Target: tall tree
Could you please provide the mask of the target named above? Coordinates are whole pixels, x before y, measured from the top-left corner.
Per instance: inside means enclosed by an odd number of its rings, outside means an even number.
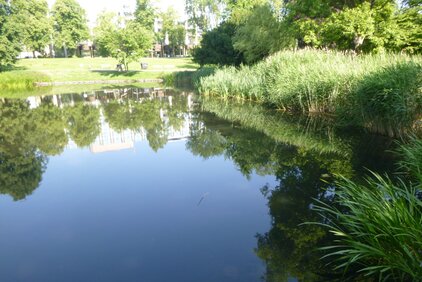
[[[175,55],[175,50],[178,49],[180,50],[180,47],[184,45],[186,33],[184,26],[178,23],[177,20],[179,17],[176,10],[172,7],[169,7],[166,11],[160,14],[163,21],[163,25],[162,30],[155,36],[160,39],[168,38],[168,44],[169,50],[166,51],[171,54],[168,55]]]
[[[17,21],[16,25],[20,31],[22,44],[29,50],[33,51],[35,56],[35,51],[42,53],[44,53],[45,47],[49,44],[52,30],[48,14],[49,12],[47,0],[13,0],[15,10],[16,8]]]
[[[202,66],[206,64],[227,65],[240,65],[243,61],[243,54],[240,52],[234,49],[233,42],[233,38],[235,34],[236,29],[235,25],[229,22],[223,22],[220,26],[204,34],[204,35],[201,41],[201,47],[194,49],[193,56],[193,60],[198,63]]]
[[[113,57],[117,59],[119,63],[123,65],[126,71],[130,70],[128,67],[129,63],[134,61],[145,55],[147,51],[151,48],[153,41],[153,36],[152,31],[146,29],[135,21],[129,21],[124,27],[120,27],[110,33],[106,46],[109,51]]]
[[[238,28],[234,37],[234,45],[235,49],[243,53],[246,63],[254,63],[271,54],[284,48],[290,47],[294,45],[294,41],[290,33],[289,29],[284,21],[280,21],[272,8],[269,4],[268,4],[255,7],[253,11],[245,20],[244,24]]]
[[[108,38],[117,31],[116,19],[117,15],[113,12],[106,12],[104,11],[97,16],[96,25],[93,31],[94,33],[94,41],[97,51],[100,56],[106,57],[111,56],[110,50],[107,47],[108,42],[112,39]]]
[[[57,0],[53,7],[52,11],[54,32],[54,36],[56,45],[62,46],[64,51],[65,57],[67,57],[68,53],[68,49],[76,49],[79,42],[83,40],[88,39],[89,35],[85,10],[82,8],[76,0]]]
[[[148,30],[153,30],[154,26],[155,15],[155,11],[151,4],[149,0],[136,0],[136,4],[135,17],[136,20],[140,25]]]
[[[6,67],[11,65],[16,62],[16,58],[19,53],[21,49],[20,38],[20,34],[18,29],[16,28],[14,18],[16,11],[13,7],[13,2],[5,0],[0,0],[0,70]]]
[[[216,26],[220,22],[222,15],[222,7],[225,1],[223,0],[185,0],[185,10],[189,18],[189,21],[196,27],[203,31],[209,30]]]

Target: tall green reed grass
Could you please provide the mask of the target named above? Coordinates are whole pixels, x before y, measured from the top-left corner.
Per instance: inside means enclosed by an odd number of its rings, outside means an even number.
[[[347,272],[348,269],[355,269],[366,276],[383,281],[421,281],[422,277],[422,201],[421,197],[422,185],[422,140],[413,137],[408,145],[402,145],[398,152],[402,155],[401,168],[410,173],[417,181],[413,181],[398,179],[393,180],[374,173],[363,183],[357,183],[343,177],[337,182],[336,201],[338,208],[319,201],[315,208],[325,218],[324,225],[328,227],[335,238],[334,244],[322,249],[330,253],[325,256],[333,259],[337,269],[341,269]]]
[[[35,82],[47,82],[51,80],[48,76],[41,73],[29,71],[24,72],[20,71],[8,71],[6,72],[0,72],[0,89],[3,91],[9,91],[7,92],[16,91],[31,90],[35,88]]]
[[[422,58],[396,54],[363,55],[359,56],[332,51],[301,50],[280,52],[253,66],[228,67],[217,70],[214,75],[203,77],[199,80],[198,87],[199,92],[206,95],[261,101],[287,111],[298,112],[335,113],[345,125],[356,125],[365,127],[377,132],[392,135],[399,135],[407,131],[421,117],[422,93]]]

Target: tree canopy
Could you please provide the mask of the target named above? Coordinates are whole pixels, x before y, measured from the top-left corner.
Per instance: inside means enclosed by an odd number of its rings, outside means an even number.
[[[420,53],[422,46],[422,5],[420,0],[410,0],[402,1],[400,6],[395,0],[350,0],[346,1],[330,0],[299,0],[295,1],[271,0],[236,1],[228,0],[223,3],[225,19],[219,26],[224,26],[228,22],[234,24],[234,33],[231,37],[232,45],[235,50],[242,53],[245,63],[254,63],[275,52],[285,49],[310,47],[317,48],[345,50],[351,50],[355,52],[397,52]],[[208,18],[216,15],[211,8],[198,9],[202,7],[212,7],[222,5],[220,1],[191,1],[186,1],[188,14],[192,23],[201,28],[205,26],[200,20],[205,17],[198,11],[203,11]],[[223,28],[216,28],[211,32],[205,33],[201,48],[196,51],[197,57],[203,61],[213,62],[216,52],[210,52],[209,46],[217,45],[227,33]],[[226,59],[219,59],[218,64]],[[233,64],[228,59],[226,64]]]
[[[54,41],[57,46],[62,46],[64,50],[65,56],[66,58],[68,54],[67,52],[68,48],[72,49],[76,49],[78,43],[89,38],[89,33],[87,24],[86,13],[76,0],[57,0],[54,5],[51,12],[52,14],[54,33]]]
[[[152,32],[148,30],[138,23],[134,21],[128,21],[124,27],[117,27],[113,30],[110,30],[108,35],[105,37],[106,41],[105,46],[110,54],[117,59],[119,63],[123,65],[125,70],[128,71],[129,69],[129,63],[137,60],[141,57],[147,54],[147,51],[151,48],[153,41],[153,36]]]
[[[21,43],[20,45],[21,38],[19,30],[16,26],[17,20],[17,11],[14,7],[14,3],[6,0],[0,0],[0,70],[15,63],[17,55],[18,55],[21,49]]]

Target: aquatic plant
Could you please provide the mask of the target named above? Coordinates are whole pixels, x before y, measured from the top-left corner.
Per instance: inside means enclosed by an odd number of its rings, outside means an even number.
[[[333,51],[308,50],[280,52],[253,66],[229,67],[218,69],[214,75],[201,78],[197,86],[199,93],[227,98],[249,99],[263,102],[286,111],[298,112],[335,113],[345,125],[356,125],[365,127],[377,132],[393,135],[399,135],[408,131],[421,116],[422,108],[422,57],[413,57],[405,55],[385,54],[356,56]]]
[[[372,173],[372,177],[366,179],[365,183],[358,183],[342,177],[337,183],[336,200],[337,207],[319,201],[315,208],[325,219],[322,225],[327,226],[336,239],[332,245],[321,249],[329,252],[328,257],[332,257],[337,268],[347,271],[350,267],[367,276],[374,276],[381,280],[419,281],[422,276],[422,201],[421,197],[422,181],[421,169],[422,165],[422,141],[416,138],[411,138],[410,144],[400,146],[399,153],[403,157],[399,167],[411,173],[417,181],[395,180]]]
[[[29,71],[27,72],[10,71],[8,72],[0,72],[0,89],[7,92],[14,91],[31,90],[35,88],[35,82],[47,82],[51,80],[48,76],[38,72]]]

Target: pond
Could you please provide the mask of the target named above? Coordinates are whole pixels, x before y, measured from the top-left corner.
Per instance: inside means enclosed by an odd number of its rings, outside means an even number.
[[[367,168],[379,172],[392,171],[392,156],[383,152],[392,146],[392,140],[359,132],[341,132],[333,127],[330,120],[289,116],[265,110],[256,105],[231,103],[209,99],[202,99],[189,92],[154,89],[125,88],[119,89],[16,99],[0,99],[0,281],[308,281],[329,280],[331,273],[315,250],[329,240],[326,231],[319,226],[299,224],[321,219],[311,210],[315,199],[330,202],[335,192],[334,175],[339,174],[356,179],[362,178]]]

